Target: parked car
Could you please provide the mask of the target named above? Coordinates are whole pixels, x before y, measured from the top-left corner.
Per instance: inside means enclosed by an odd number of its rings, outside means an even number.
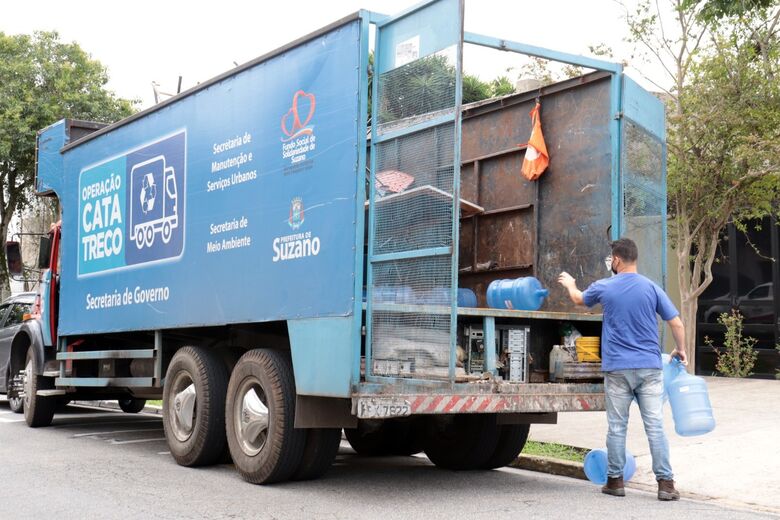
[[[747,293],[737,299],[737,306],[744,318],[744,323],[772,323],[774,310],[773,287],[773,282],[760,284],[756,286]],[[717,323],[718,318],[721,313],[727,313],[731,311],[731,306],[728,302],[729,298],[727,294],[714,299],[717,300],[725,300],[724,304],[715,304],[704,311],[704,321],[707,323]],[[749,302],[749,305],[742,305]]]
[[[7,394],[13,378],[17,373],[12,372],[10,362],[12,342],[24,319],[24,315],[30,312],[36,296],[35,292],[26,292],[7,298],[0,306],[0,393]],[[23,410],[23,400],[18,397],[9,397],[9,405],[12,411],[20,414]]]

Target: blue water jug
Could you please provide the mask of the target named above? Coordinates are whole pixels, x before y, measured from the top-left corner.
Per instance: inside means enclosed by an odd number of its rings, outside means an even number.
[[[674,378],[678,375],[679,371],[676,365],[672,361],[671,356],[665,353],[662,356],[663,380],[664,385],[663,398],[665,403],[668,399],[668,389],[670,384]]]
[[[470,289],[466,288],[458,288],[457,294],[458,306],[463,307],[476,308],[478,305],[477,301],[477,297],[474,291]]]
[[[587,478],[592,482],[599,485],[605,484],[607,480],[608,462],[607,449],[603,448],[591,450],[586,456],[584,460],[584,471]],[[623,471],[623,476],[624,482],[629,481],[633,476],[636,470],[636,461],[633,455],[626,449],[626,460]]]
[[[489,286],[487,292],[487,298],[488,306],[492,308],[503,309],[536,311],[540,308],[549,291],[543,288],[539,280],[534,277],[523,277],[515,279],[494,280]]]
[[[399,287],[387,286],[378,286],[373,289],[373,301],[376,303],[411,304],[415,303],[414,291],[410,287],[404,286]]]
[[[689,374],[678,358],[671,359],[670,365],[676,372],[668,385],[667,390],[674,420],[676,434],[683,436],[693,436],[702,435],[710,432],[716,427],[709,398],[706,383],[702,378]]]
[[[449,288],[434,288],[418,294],[415,302],[419,304],[442,305],[449,305],[450,301],[451,293]],[[476,294],[471,289],[463,288],[457,288],[457,305],[460,307],[477,307],[477,301]]]

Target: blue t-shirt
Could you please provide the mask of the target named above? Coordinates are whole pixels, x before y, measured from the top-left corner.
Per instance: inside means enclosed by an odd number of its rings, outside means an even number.
[[[656,284],[647,278],[637,273],[622,273],[615,276],[595,282],[583,292],[583,301],[589,308],[600,303],[603,308],[603,319],[601,343],[602,359],[602,370],[606,372],[627,369],[662,368],[660,344],[656,314],[660,315],[665,322],[679,315],[677,310],[664,291]]]

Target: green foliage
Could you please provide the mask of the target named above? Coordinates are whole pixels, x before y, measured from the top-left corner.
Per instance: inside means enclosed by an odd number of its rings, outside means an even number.
[[[380,88],[380,110],[379,123],[392,121],[425,113],[448,108],[454,106],[455,68],[445,55],[431,55],[414,61],[385,73]],[[514,86],[509,78],[501,75],[490,82],[484,82],[474,75],[464,74],[462,98],[464,104],[514,93]],[[372,84],[374,73],[374,58],[372,53],[369,57],[369,88]],[[371,93],[369,93],[369,103],[371,103]]]
[[[777,369],[775,375],[776,379],[780,379],[780,369]],[[775,347],[778,352],[778,356],[780,356],[780,344],[777,344],[776,347]]]
[[[75,43],[63,43],[56,32],[37,32],[33,35],[6,35],[0,31],[0,236],[5,239],[9,222],[13,213],[28,206],[31,199],[34,170],[36,132],[64,117],[104,122],[112,122],[129,115],[133,112],[133,102],[121,99],[105,89],[108,78],[105,67],[91,57]],[[7,288],[7,277],[3,255],[0,251],[0,286]]]
[[[554,443],[540,442],[528,440],[525,445],[522,452],[525,455],[532,455],[546,457],[555,459],[572,461],[582,463],[589,450],[571,446]]]
[[[491,97],[497,97],[509,95],[515,93],[515,87],[511,80],[506,76],[499,76],[490,82]]]
[[[736,16],[744,16],[749,15],[759,9],[765,9],[771,7],[777,0],[709,0],[705,1],[697,0],[685,0],[682,5],[684,9],[693,9],[699,7],[699,18],[706,21],[713,21]]]
[[[463,79],[463,89],[462,98],[464,104],[470,103],[486,99],[491,97],[491,85],[481,81],[478,77],[472,75],[464,74]]]
[[[724,376],[740,378],[751,376],[758,354],[754,347],[758,340],[748,336],[743,336],[743,316],[736,310],[732,310],[731,314],[723,313],[718,317],[718,323],[726,327],[726,331],[722,349],[718,349],[713,346],[713,341],[705,336],[705,343],[713,349],[717,357],[716,370]]]

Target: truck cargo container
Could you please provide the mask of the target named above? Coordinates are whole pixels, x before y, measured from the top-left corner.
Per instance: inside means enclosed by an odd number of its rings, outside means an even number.
[[[587,336],[600,336],[601,314],[572,304],[554,280],[568,270],[583,286],[609,274],[604,264],[611,238],[634,236],[641,248],[640,270],[663,285],[665,273],[665,180],[664,107],[624,74],[620,65],[463,31],[462,1],[434,0],[390,17],[363,10],[111,126],[65,119],[38,133],[36,192],[59,200],[62,218],[44,240],[36,308],[14,339],[9,374],[11,395],[22,396],[29,426],[50,425],[59,399],[120,399],[128,411],[139,411],[145,399],[163,399],[163,422],[172,457],[186,467],[216,463],[229,453],[242,477],[255,484],[317,477],[328,469],[338,449],[342,427],[358,454],[426,453],[437,466],[455,469],[490,469],[508,464],[524,446],[531,422],[555,422],[557,412],[605,409],[598,365],[572,362],[563,381],[550,382],[548,356],[566,327]],[[463,45],[515,52],[585,67],[593,72],[533,90],[465,105],[461,102]],[[487,308],[486,289],[493,280],[535,276],[550,293],[537,311]],[[531,128],[529,113],[538,101],[551,162],[537,181],[527,181],[520,173]],[[369,86],[369,28],[375,28],[373,79]],[[408,78],[421,74],[435,88],[411,89]],[[476,294],[476,307],[456,305],[465,288]],[[368,116],[369,87],[372,91],[371,123]]]

